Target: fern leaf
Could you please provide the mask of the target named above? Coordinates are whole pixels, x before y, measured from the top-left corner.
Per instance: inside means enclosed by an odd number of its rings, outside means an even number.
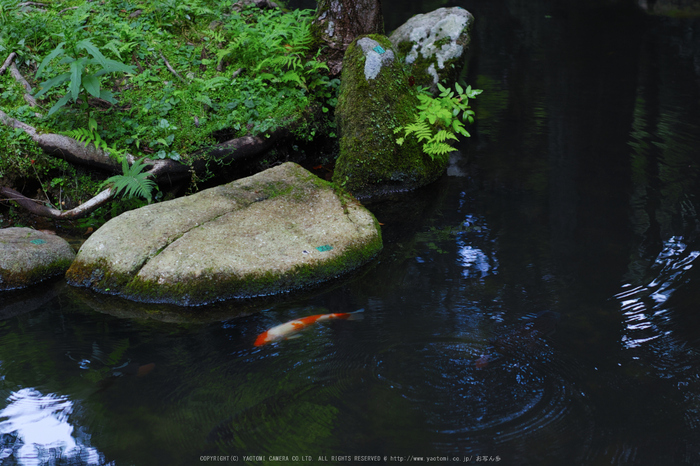
[[[415,133],[416,136],[419,141],[428,140],[432,139],[432,128],[424,121],[419,120],[407,126],[405,136]]]
[[[447,139],[458,140],[458,139],[454,134],[454,133],[446,131],[447,130],[441,130],[433,137],[431,142],[443,142],[447,140]]]
[[[149,203],[152,201],[152,192],[157,186],[152,180],[148,179],[149,174],[142,171],[148,163],[142,163],[143,159],[136,160],[130,168],[125,157],[122,161],[122,166],[123,174],[110,177],[102,184],[100,188],[111,184],[115,194],[116,195],[120,193],[127,198],[142,197],[147,199]]]
[[[449,145],[443,142],[431,142],[423,145],[423,151],[427,154],[434,160],[436,156],[441,157],[452,152],[457,150]]]

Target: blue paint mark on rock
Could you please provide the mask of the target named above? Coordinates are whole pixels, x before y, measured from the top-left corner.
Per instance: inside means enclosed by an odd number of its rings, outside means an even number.
[[[379,54],[384,54],[385,52],[385,50],[379,45],[378,45],[372,49]]]
[[[315,248],[320,252],[324,252],[329,251],[333,249],[333,247],[329,245],[323,245]]]
[[[30,241],[33,245],[34,244],[38,245],[46,243],[46,241],[42,239],[35,239]]]

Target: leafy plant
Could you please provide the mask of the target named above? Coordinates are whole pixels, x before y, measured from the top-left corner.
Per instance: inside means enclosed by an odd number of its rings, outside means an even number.
[[[117,148],[115,143],[110,147],[100,136],[98,132],[92,129],[79,128],[77,129],[63,132],[63,134],[73,138],[82,143],[87,147],[89,144],[93,144],[98,149],[102,150],[118,160],[122,160],[124,153],[124,151]]]
[[[40,85],[41,89],[34,97],[40,97],[52,89],[64,83],[69,82],[68,92],[48,111],[50,116],[71,101],[75,102],[82,93],[83,101],[80,109],[87,111],[88,129],[95,129],[98,124],[90,117],[87,99],[88,94],[116,105],[112,92],[101,88],[100,76],[111,73],[119,72],[134,73],[134,67],[106,58],[88,38],[76,42],[72,41],[63,41],[47,56],[43,59],[35,75],[39,79],[53,59],[61,58],[58,65],[69,65],[69,71],[47,80]],[[101,67],[93,73],[89,73],[89,69],[96,66]],[[75,30],[71,36],[76,34],[82,27]],[[85,53],[80,52],[85,52],[93,58],[88,58]]]
[[[466,131],[463,120],[473,124],[475,114],[467,102],[483,92],[478,89],[472,89],[470,85],[465,89],[457,83],[455,85],[456,93],[438,83],[439,95],[435,98],[422,88],[418,96],[420,103],[417,107],[418,112],[413,123],[406,126],[399,127],[394,130],[395,134],[404,131],[404,136],[397,139],[397,144],[402,145],[406,138],[413,133],[419,142],[423,142],[422,150],[433,159],[444,156],[449,153],[456,150],[445,141],[450,140],[458,140],[457,133],[470,138],[470,134]]]
[[[143,158],[137,160],[129,167],[128,163],[124,157],[122,163],[123,174],[113,176],[104,181],[100,188],[111,184],[116,195],[123,191],[123,195],[128,198],[139,197],[147,198],[149,204],[152,200],[152,191],[158,187],[152,180],[148,179],[149,174],[142,170],[151,163],[143,163]]]

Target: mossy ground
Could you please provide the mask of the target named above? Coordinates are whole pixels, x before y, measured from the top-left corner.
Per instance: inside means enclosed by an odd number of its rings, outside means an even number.
[[[446,160],[433,159],[423,153],[421,146],[416,140],[406,141],[401,147],[396,142],[395,128],[409,124],[414,121],[418,101],[414,87],[410,85],[408,76],[400,62],[396,58],[393,65],[384,67],[375,80],[366,80],[364,72],[365,59],[362,49],[354,42],[348,49],[345,56],[342,81],[336,114],[341,133],[340,146],[340,155],[337,161],[333,180],[347,189],[355,196],[362,198],[386,192],[409,190],[430,183],[439,177],[445,167]],[[387,50],[392,49],[392,44],[384,35],[369,35]]]
[[[69,70],[55,58],[37,79],[37,65],[74,32],[76,40],[88,39],[107,57],[135,68],[134,74],[110,73],[100,76],[101,88],[114,92],[117,105],[89,97],[87,110],[82,110],[83,96],[49,117],[47,112],[69,88],[67,83],[55,87],[39,99],[39,109],[31,109],[23,99],[24,90],[6,71],[0,78],[0,106],[4,112],[45,132],[58,133],[87,128],[89,116],[97,122],[97,133],[106,143],[139,157],[175,159],[187,165],[203,160],[211,171],[197,174],[188,190],[195,191],[207,178],[227,171],[214,160],[209,160],[206,149],[228,139],[246,135],[261,135],[295,123],[294,137],[305,142],[334,129],[326,117],[332,115],[338,81],[329,79],[322,63],[315,59],[308,29],[313,11],[264,10],[252,7],[234,8],[235,1],[202,0],[135,2],[111,0],[95,3],[73,0],[49,3],[44,7],[18,6],[19,1],[7,0],[2,7],[3,25],[0,31],[0,62],[11,52],[17,52],[16,65],[37,93],[45,81]],[[112,174],[88,172],[42,154],[33,142],[19,131],[4,127],[0,129],[0,146],[9,147],[9,157],[0,157],[0,184],[20,189],[22,193],[68,210],[96,194],[98,185]],[[0,209],[0,225],[24,223],[5,204]],[[95,228],[111,213],[103,209],[93,219]],[[180,77],[168,70],[165,59]],[[182,195],[185,188],[179,187],[176,194]],[[264,162],[269,164],[276,161],[268,157]],[[45,115],[37,119],[35,110]],[[85,73],[96,71],[90,65]]]

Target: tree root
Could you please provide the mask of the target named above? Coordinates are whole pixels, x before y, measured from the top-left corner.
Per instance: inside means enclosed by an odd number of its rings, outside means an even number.
[[[104,190],[83,204],[70,210],[62,211],[52,208],[46,206],[33,199],[31,199],[10,188],[0,186],[0,195],[9,200],[13,201],[34,215],[62,220],[69,219],[78,219],[86,216],[101,206],[113,199],[114,195],[112,188]]]
[[[265,152],[289,133],[290,128],[280,128],[267,136],[246,136],[230,140],[193,154],[196,158],[191,167],[169,159],[145,161],[153,166],[147,173],[158,183],[173,183],[190,177],[192,173],[203,174],[207,172],[209,160],[225,164],[244,161]],[[0,123],[25,131],[40,148],[49,155],[57,156],[71,163],[85,165],[112,173],[122,173],[121,164],[109,156],[109,153],[97,148],[93,144],[85,145],[70,137],[53,133],[41,134],[32,126],[10,117],[0,109]],[[113,198],[113,194],[110,189],[104,190],[90,200],[71,210],[63,211],[47,207],[37,201],[33,200],[10,188],[0,186],[0,197],[5,197],[16,202],[23,208],[36,215],[57,219],[77,219],[87,215]],[[132,164],[137,158],[127,152],[126,156],[128,164]]]

